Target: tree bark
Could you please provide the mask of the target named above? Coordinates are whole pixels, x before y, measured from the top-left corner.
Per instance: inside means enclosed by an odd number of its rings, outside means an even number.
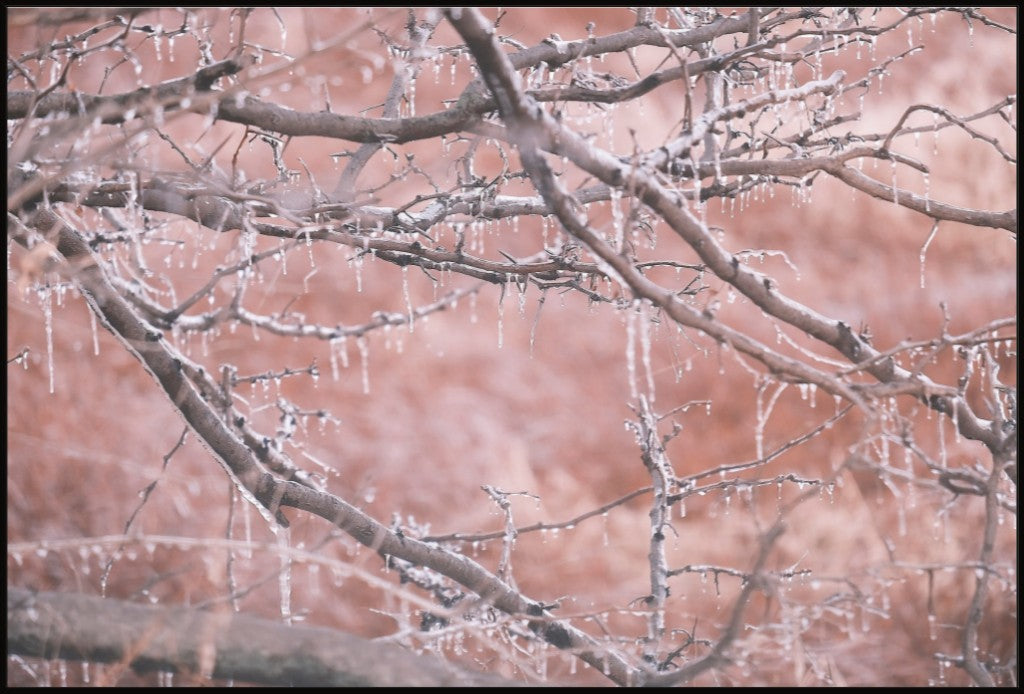
[[[280,686],[512,686],[518,684],[492,675],[462,670],[435,657],[418,655],[396,645],[377,642],[327,628],[311,626],[290,626],[277,621],[229,612],[206,611],[185,607],[151,606],[78,594],[31,591],[8,586],[7,654],[54,659],[128,663],[136,672],[162,671],[191,673],[217,678]]]

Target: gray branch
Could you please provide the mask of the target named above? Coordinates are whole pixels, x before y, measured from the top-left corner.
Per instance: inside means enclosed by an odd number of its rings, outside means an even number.
[[[106,663],[127,663],[137,672],[165,671],[276,686],[391,687],[454,687],[514,686],[518,683],[487,674],[468,671],[432,656],[418,655],[396,645],[380,643],[337,630],[313,626],[294,626],[231,611],[206,611],[184,607],[153,606],[79,594],[31,591],[8,586],[7,655]]]

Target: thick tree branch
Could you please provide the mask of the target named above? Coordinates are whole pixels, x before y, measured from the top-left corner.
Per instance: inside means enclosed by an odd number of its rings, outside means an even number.
[[[280,622],[227,611],[206,611],[185,607],[154,606],[77,594],[33,591],[7,586],[7,655],[106,663],[121,663],[139,672],[161,671],[214,678],[285,687],[303,686],[364,687],[506,687],[518,684],[492,675],[464,670],[435,657],[417,655],[402,648],[322,627],[285,625]]]

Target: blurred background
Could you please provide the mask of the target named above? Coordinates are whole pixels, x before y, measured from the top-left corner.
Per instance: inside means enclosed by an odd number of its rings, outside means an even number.
[[[238,330],[179,338],[184,352],[213,371],[232,363],[243,376],[318,364],[321,377],[297,376],[240,388],[257,426],[271,435],[277,425],[277,397],[336,419],[306,417],[290,454],[297,465],[326,476],[329,490],[386,522],[393,518],[428,535],[499,532],[505,522],[480,485],[532,495],[512,497],[516,524],[565,521],[651,483],[630,430],[632,390],[652,384],[661,413],[693,400],[710,400],[675,417],[683,429],[667,449],[678,475],[755,459],[758,389],[750,370],[707,340],[664,323],[650,326],[650,366],[628,369],[628,313],[567,293],[490,286],[413,325],[378,330],[340,346]],[[220,467],[191,435],[175,450],[185,426],[139,363],[96,323],[75,291],[42,293],[18,285],[21,250],[8,243],[7,358],[29,349],[28,359],[7,366],[8,582],[13,585],[173,604],[202,604],[226,593],[225,552],[200,541],[230,534],[245,550],[233,562],[232,586],[251,589],[239,602],[244,612],[274,617],[282,612],[279,546],[259,515],[242,502],[228,518],[232,489]],[[774,626],[750,633],[741,652],[748,656],[700,684],[965,684],[963,673],[937,665],[935,652],[956,652],[973,582],[972,572],[922,569],[977,558],[982,502],[964,497],[942,512],[950,497],[889,481],[866,469],[842,473],[841,485],[802,505],[772,556],[772,569],[811,569],[818,580],[796,580],[752,608],[748,622]],[[707,208],[730,251],[769,250],[761,266],[788,296],[852,326],[869,325],[877,347],[940,336],[945,306],[955,335],[1016,312],[1016,241],[1007,231],[943,223],[921,259],[932,221],[819,176],[803,199],[785,187]],[[396,68],[376,29],[402,39],[406,13],[388,10],[264,8],[247,15],[248,41],[295,57],[348,30],[352,40],[263,81],[253,93],[295,109],[378,116]],[[648,592],[649,497],[645,495],[567,530],[521,534],[511,563],[519,588],[531,598],[561,602],[563,614],[597,613],[614,634],[644,634],[644,621],[628,607]],[[925,49],[896,63],[864,96],[856,132],[888,132],[910,103],[940,104],[959,116],[978,112],[1016,90],[1016,38],[950,14],[881,36],[873,50],[881,57],[921,42]],[[303,313],[311,323],[359,325],[381,310],[401,313],[473,282],[456,276],[439,288],[417,268],[398,268],[373,259],[350,263],[351,250],[323,245],[292,253],[247,296],[252,311]],[[321,520],[292,512],[291,548],[315,550],[323,561],[292,558],[288,611],[307,622],[380,638],[419,622],[399,595],[361,581],[352,568],[388,578],[377,555],[331,533]],[[780,483],[742,497],[725,492],[689,499],[670,544],[670,564],[750,568],[759,531],[798,490]],[[1016,205],[1016,171],[957,127],[899,141],[898,150],[931,166],[929,179],[901,166],[898,185],[965,207],[1005,211]],[[93,53],[70,73],[75,90],[109,95],[191,73],[204,47],[187,33],[170,42],[139,40],[129,61]],[[172,279],[179,299],[200,287],[237,244],[237,237],[159,217],[167,243],[142,248],[150,267]],[[682,118],[682,89],[670,85],[594,119],[590,128],[619,153],[659,146]],[[625,8],[524,8],[506,12],[501,32],[529,47],[556,33],[566,40],[629,29],[636,15]],[[253,179],[275,177],[271,146],[230,123],[206,126],[198,114],[169,121],[164,132],[198,157],[227,140],[216,161]],[[734,577],[695,573],[673,579],[671,625],[713,639],[740,586]],[[550,682],[607,683],[558,652],[509,654],[482,638],[466,653],[453,643],[432,644],[448,657],[518,677],[541,669]],[[822,435],[774,460],[757,475],[828,476],[862,434],[863,418],[853,414]],[[790,387],[778,397],[762,441],[768,452],[817,426],[836,411],[831,397]],[[333,189],[354,143],[296,137],[282,151],[287,167],[304,173],[293,187]],[[452,156],[429,139],[376,153],[359,183],[363,188],[384,184],[409,154],[431,178],[454,181]],[[460,93],[471,74],[464,54],[425,67],[415,86],[415,114],[435,112]],[[524,219],[477,229],[485,256],[528,255],[557,233],[552,222]],[[990,460],[986,450],[957,437],[948,423],[910,407],[918,441],[944,451],[952,465]],[[1006,655],[1015,648],[1015,592],[1010,585],[992,594],[985,627],[986,650]],[[8,14],[9,57],[89,27],[88,22],[53,25]],[[709,292],[721,291],[723,319],[774,345],[772,326],[709,277]],[[223,58],[240,17],[227,10],[197,10]],[[378,191],[379,205],[393,207],[432,190],[425,177],[408,176]],[[182,158],[152,137],[132,155],[155,170],[183,170]],[[850,49],[824,60],[825,75],[840,67],[856,80],[872,66],[872,51]],[[835,577],[849,577],[877,609],[830,607],[829,596],[848,589]],[[479,175],[493,175],[503,166],[498,147],[484,143],[474,159]],[[494,541],[465,544],[465,551],[493,570],[501,545]],[[652,257],[696,258],[662,230]],[[159,481],[128,530],[144,540],[119,551],[116,541],[153,481]],[[166,29],[182,23],[181,11],[160,8],[138,19]],[[38,684],[41,671],[9,665],[8,684]],[[1016,381],[1016,338],[1001,359],[1003,382]],[[635,54],[641,75],[659,65],[665,51]],[[934,377],[951,383],[959,367],[949,359],[935,364]],[[459,40],[442,21],[431,44],[452,47]],[[1015,131],[990,125],[994,134],[1015,155]],[[986,10],[996,21],[1016,26],[1015,9]],[[1015,530],[1000,535],[1002,556],[1013,557]],[[891,168],[866,164],[864,172],[889,183]],[[628,61],[619,55],[606,69],[632,77]]]

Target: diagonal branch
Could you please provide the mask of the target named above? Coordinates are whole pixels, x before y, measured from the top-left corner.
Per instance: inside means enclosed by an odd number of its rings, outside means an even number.
[[[864,400],[851,386],[832,376],[780,355],[678,300],[676,296],[641,276],[628,259],[613,250],[577,216],[575,203],[563,190],[539,152],[543,150],[566,157],[610,186],[623,186],[628,182],[638,196],[696,251],[710,271],[734,287],[765,312],[831,346],[855,364],[875,358],[877,351],[844,322],[827,317],[779,292],[769,278],[743,265],[736,256],[723,248],[710,230],[687,210],[679,194],[665,187],[647,167],[636,165],[605,152],[558,123],[523,94],[516,74],[500,50],[482,57],[480,67],[500,106],[510,129],[519,131],[512,138],[520,147],[524,162],[538,188],[569,232],[584,241],[608,267],[606,271],[619,278],[639,296],[648,299],[681,324],[698,329],[761,361],[773,372],[794,380],[815,384],[864,408]],[[874,363],[867,371],[882,383],[899,383],[934,410],[953,419],[962,436],[983,442],[993,452],[1005,447],[1005,435],[993,429],[990,421],[977,415],[964,398],[953,395],[924,375],[910,372],[889,359]],[[489,40],[486,32],[480,27],[475,45],[480,49]]]
[[[556,620],[542,603],[527,598],[473,560],[435,545],[419,541],[388,528],[354,506],[333,495],[296,482],[277,479],[261,470],[255,453],[230,430],[187,377],[181,360],[159,331],[145,324],[111,285],[82,237],[50,210],[43,209],[34,216],[33,225],[45,237],[55,238],[58,251],[67,259],[68,271],[81,288],[93,311],[157,381],[177,409],[227,472],[245,498],[258,507],[270,523],[288,524],[280,509],[288,506],[309,512],[332,523],[383,557],[396,557],[420,566],[431,568],[472,590],[485,603],[513,616],[522,615],[536,634],[549,643],[578,653],[584,660],[624,684],[635,681],[638,672],[622,656],[601,647],[593,638],[565,621]]]
[[[108,281],[96,258],[80,235],[50,210],[42,209],[35,216],[31,223],[44,237],[53,239],[55,246],[66,261],[64,269],[77,283],[93,311],[103,324],[142,364],[170,399],[173,405],[226,471],[243,496],[257,507],[273,525],[275,519],[268,511],[274,504],[269,494],[273,492],[270,474],[262,471],[255,455],[225,424],[188,378],[183,367],[183,359],[164,338],[162,333],[139,318],[129,304]],[[277,513],[277,522],[287,526],[286,518]]]

